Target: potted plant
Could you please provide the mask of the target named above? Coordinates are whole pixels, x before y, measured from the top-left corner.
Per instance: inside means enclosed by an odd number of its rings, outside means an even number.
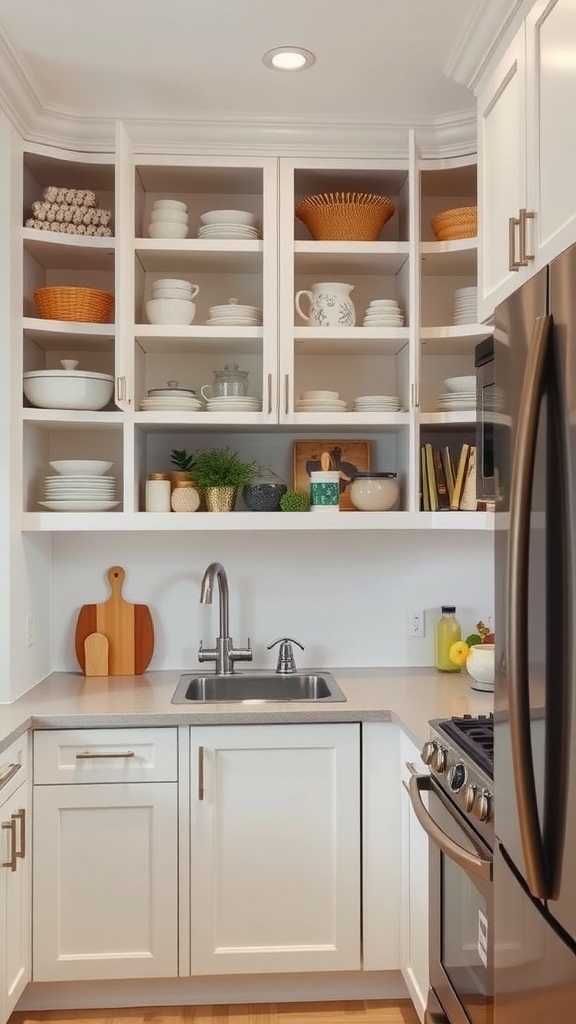
[[[234,509],[238,488],[250,482],[255,472],[255,464],[242,461],[236,452],[227,447],[215,447],[199,454],[195,458],[193,466],[194,482],[203,490],[208,511],[230,511]]]

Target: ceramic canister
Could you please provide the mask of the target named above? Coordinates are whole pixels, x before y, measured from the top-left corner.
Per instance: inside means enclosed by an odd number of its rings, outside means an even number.
[[[320,470],[310,472],[311,487],[310,494],[310,510],[314,512],[330,512],[339,511],[340,481],[340,473],[336,470]]]

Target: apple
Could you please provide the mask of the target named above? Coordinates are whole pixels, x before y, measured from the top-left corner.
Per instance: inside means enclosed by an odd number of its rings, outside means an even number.
[[[482,643],[485,644],[494,644],[495,640],[494,632],[490,632],[485,635],[482,639]]]

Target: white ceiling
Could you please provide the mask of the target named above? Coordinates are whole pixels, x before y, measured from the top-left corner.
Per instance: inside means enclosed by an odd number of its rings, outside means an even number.
[[[100,0],[89,4],[80,0],[0,0],[0,35],[38,108],[70,117],[177,120],[277,118],[284,122],[332,120],[339,122],[374,121],[405,123],[473,110],[472,93],[446,76],[443,70],[482,0],[164,0]],[[304,73],[280,73],[267,69],[260,58],[267,49],[287,43],[313,50],[317,63]]]

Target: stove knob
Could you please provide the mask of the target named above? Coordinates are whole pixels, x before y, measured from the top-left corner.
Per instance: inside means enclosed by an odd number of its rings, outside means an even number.
[[[491,795],[488,791],[484,790],[477,794],[474,804],[474,815],[482,822],[486,822],[490,820],[492,813],[492,802]]]
[[[421,757],[423,762],[428,766],[431,764],[436,748],[436,743],[430,740],[424,744],[421,753]]]
[[[464,788],[462,792],[464,810],[469,813],[472,812],[474,806],[477,793],[477,789],[472,783],[468,783]]]
[[[447,750],[437,743],[435,749],[431,763],[431,767],[440,774],[445,772],[447,765]]]

